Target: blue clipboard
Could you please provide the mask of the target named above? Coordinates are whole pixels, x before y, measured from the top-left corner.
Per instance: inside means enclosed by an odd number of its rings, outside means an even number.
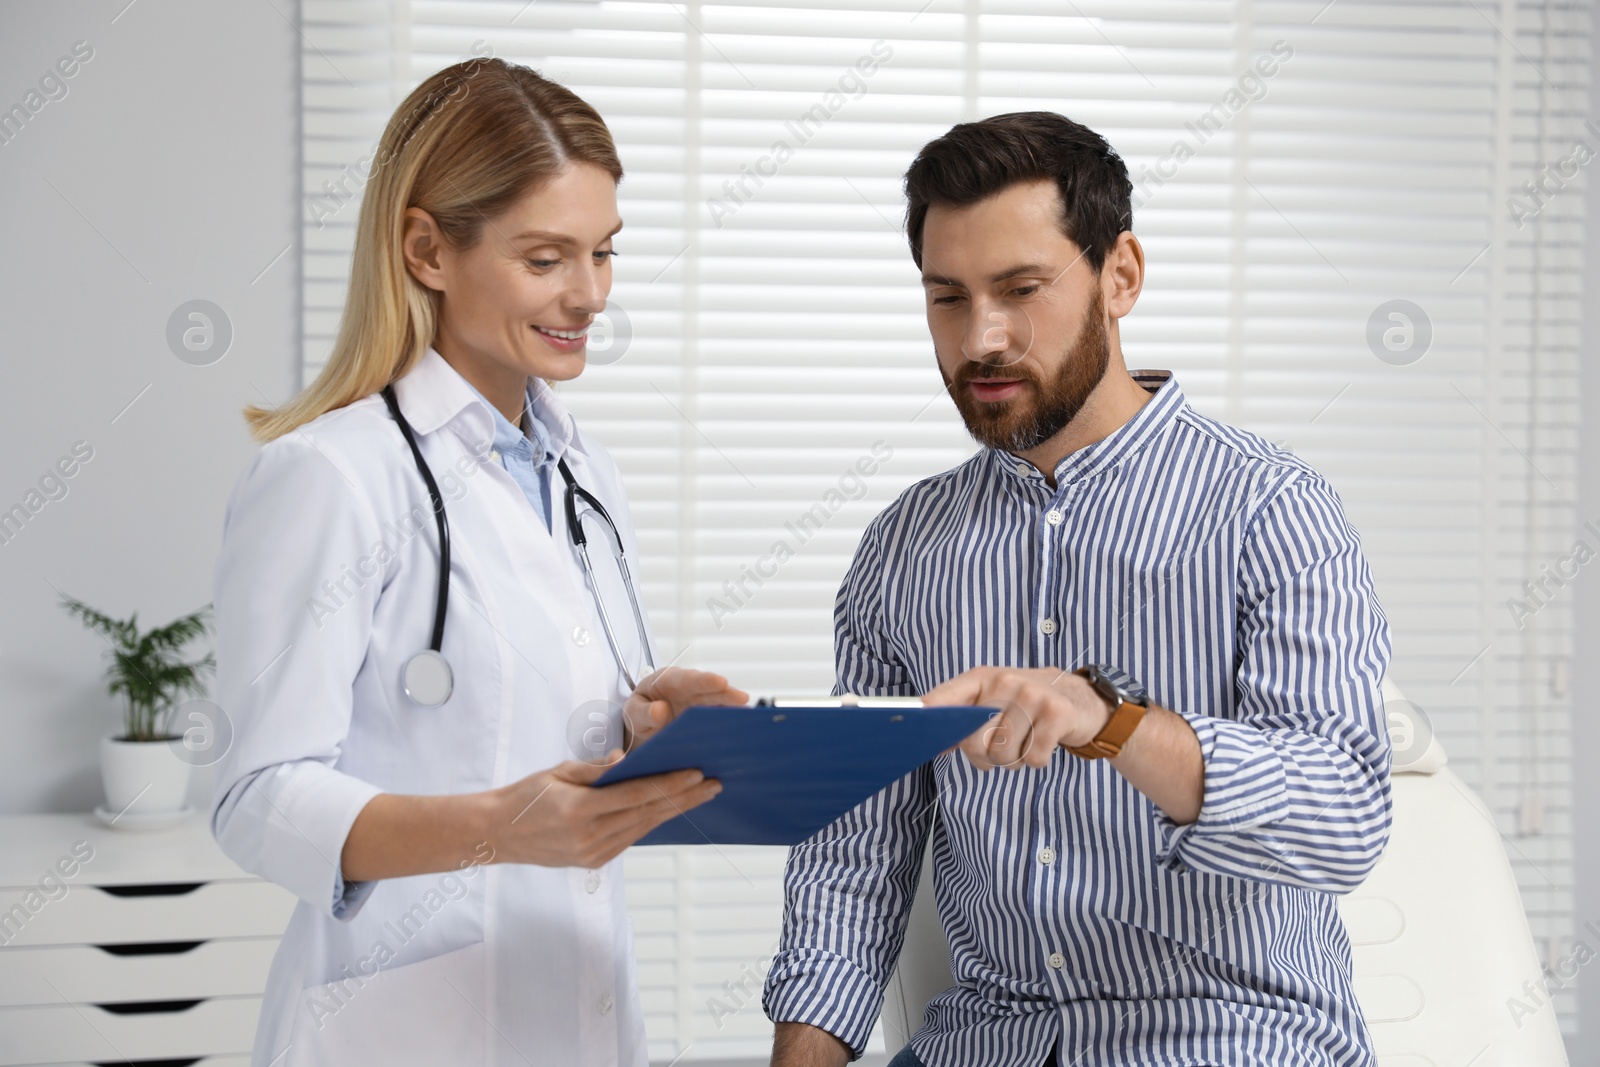
[[[996,711],[986,706],[894,707],[793,707],[691,706],[601,776],[595,786],[694,767],[724,785],[719,796],[662,824],[637,842],[642,845],[707,844],[791,845],[801,842],[887,786],[978,730]]]

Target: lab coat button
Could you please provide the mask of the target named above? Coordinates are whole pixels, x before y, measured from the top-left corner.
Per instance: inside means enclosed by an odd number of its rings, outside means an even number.
[[[607,1015],[613,1007],[613,997],[609,994],[602,994],[597,1005],[599,1015]]]
[[[1043,620],[1040,626],[1041,631],[1046,635],[1050,635],[1054,633],[1056,629],[1056,624],[1054,620],[1048,618]]]
[[[1048,957],[1047,962],[1051,968],[1058,969],[1062,968],[1065,962],[1064,957],[1060,952],[1054,952]]]
[[[585,888],[588,893],[593,894],[598,890],[600,883],[600,876],[598,872],[590,870],[585,881]]]
[[[585,628],[580,626],[573,629],[572,638],[575,644],[579,646],[583,646],[587,645],[590,639],[590,632]]]
[[[1044,847],[1039,851],[1038,856],[1039,862],[1045,865],[1051,865],[1055,857],[1055,853],[1053,849],[1049,847]]]

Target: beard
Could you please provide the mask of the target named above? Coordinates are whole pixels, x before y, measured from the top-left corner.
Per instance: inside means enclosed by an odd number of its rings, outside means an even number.
[[[1109,365],[1109,340],[1104,321],[1103,298],[1096,286],[1082,326],[1056,362],[1056,372],[1047,379],[1021,363],[963,361],[953,377],[940,372],[970,435],[984,446],[1014,453],[1028,452],[1051,439],[1074,419],[1102,379]],[[1006,401],[979,401],[967,387],[973,378],[988,376],[999,370],[1024,381],[1020,397]]]

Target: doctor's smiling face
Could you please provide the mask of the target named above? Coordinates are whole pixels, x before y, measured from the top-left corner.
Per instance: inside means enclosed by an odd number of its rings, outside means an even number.
[[[556,381],[576,378],[585,367],[586,331],[604,306],[612,284],[613,237],[621,229],[614,178],[599,166],[578,162],[567,164],[552,177],[528,191],[506,211],[485,221],[478,242],[468,249],[452,248],[428,213],[414,206],[405,210],[402,246],[408,269],[418,281],[439,294],[435,349],[514,424],[520,419],[526,382],[530,376]]]

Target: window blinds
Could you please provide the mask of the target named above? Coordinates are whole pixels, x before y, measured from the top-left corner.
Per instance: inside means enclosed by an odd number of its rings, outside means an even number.
[[[304,373],[308,381],[328,354],[342,305],[364,157],[402,96],[433,70],[478,53],[526,63],[575,89],[607,118],[627,170],[608,334],[565,399],[621,464],[640,531],[644,595],[666,659],[725,671],[753,692],[830,689],[832,597],[864,524],[910,482],[958,463],[973,451],[934,368],[916,275],[902,236],[900,178],[918,147],[956,122],[1013,110],[1056,109],[1102,132],[1126,159],[1137,187],[1134,227],[1149,257],[1146,290],[1122,331],[1129,366],[1174,368],[1196,407],[1290,447],[1332,478],[1364,540],[1397,641],[1392,671],[1497,816],[1541,950],[1557,973],[1574,946],[1566,689],[1575,529],[1576,398],[1584,168],[1600,143],[1586,119],[1589,5],[1528,0],[1184,0],[797,0],[741,3],[303,0]],[[627,858],[653,1057],[664,1061],[764,1055],[770,1036],[758,992],[780,922],[780,849],[637,849]],[[1572,990],[1556,979],[1553,1002],[1570,1022]],[[1581,536],[1600,554],[1600,521]]]

